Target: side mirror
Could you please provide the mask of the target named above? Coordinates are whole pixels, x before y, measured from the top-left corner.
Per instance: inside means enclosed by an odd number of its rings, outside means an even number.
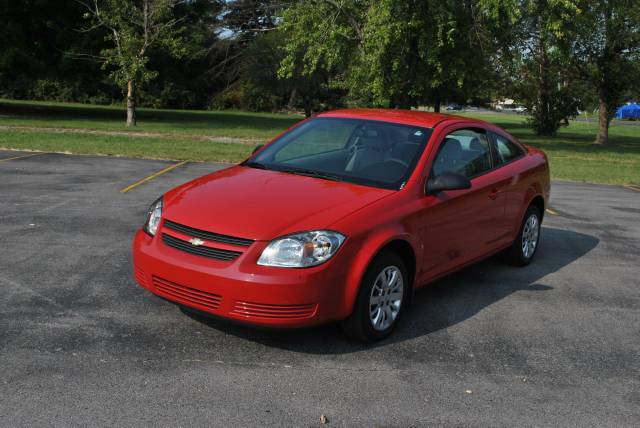
[[[257,146],[253,149],[252,154],[254,154],[261,149],[264,145],[265,144],[261,144]]]
[[[429,195],[433,195],[439,192],[449,190],[455,190],[468,189],[471,187],[471,183],[468,178],[461,174],[453,172],[446,171],[432,179],[428,179],[425,185],[425,194]]]

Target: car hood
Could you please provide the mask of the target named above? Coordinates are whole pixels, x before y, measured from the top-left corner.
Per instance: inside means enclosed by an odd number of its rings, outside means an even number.
[[[195,228],[221,234],[257,240],[269,240],[285,234],[301,231],[327,228],[340,219],[390,194],[394,191],[267,170],[256,169],[242,166],[235,166],[191,181],[167,193],[164,199],[163,217],[172,221]]]

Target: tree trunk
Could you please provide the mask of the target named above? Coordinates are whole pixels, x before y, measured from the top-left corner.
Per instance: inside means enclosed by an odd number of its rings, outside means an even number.
[[[311,104],[311,100],[309,96],[305,95],[303,97],[304,110],[305,112],[305,117],[307,118],[311,117],[312,113]]]
[[[434,111],[435,113],[439,113],[441,110],[441,99],[439,94],[435,96],[434,103]]]
[[[549,69],[549,59],[546,51],[546,47],[543,41],[541,41],[541,58],[539,66],[539,92],[538,96],[539,102],[538,108],[539,106],[540,126],[539,133],[543,135],[553,135],[552,127],[553,129],[550,107],[550,103],[551,99],[550,94],[550,85],[548,73]]]
[[[295,87],[291,92],[290,95],[287,105],[287,109],[290,111],[293,110],[294,106],[295,106],[296,94],[297,92]]]
[[[603,94],[601,93],[599,97],[599,128],[597,136],[595,143],[600,144],[606,144],[608,141],[608,136],[609,124],[610,120],[608,114],[608,106]]]
[[[538,56],[539,68],[538,85],[537,108],[533,115],[537,116],[535,130],[538,135],[550,136],[555,134],[559,126],[559,124],[553,111],[552,101],[551,63],[546,46],[546,39],[540,36],[538,48],[539,49]]]
[[[131,79],[127,84],[127,97],[126,101],[127,107],[127,119],[126,124],[128,127],[132,126],[136,126],[136,113],[135,108],[136,110],[135,89],[135,82]]]

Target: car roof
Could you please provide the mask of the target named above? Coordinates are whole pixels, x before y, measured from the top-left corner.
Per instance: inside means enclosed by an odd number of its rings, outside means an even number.
[[[351,118],[382,121],[425,127],[432,128],[444,121],[454,120],[482,124],[486,124],[486,122],[470,118],[442,113],[435,113],[412,110],[388,109],[342,109],[322,113],[317,115],[317,117]]]

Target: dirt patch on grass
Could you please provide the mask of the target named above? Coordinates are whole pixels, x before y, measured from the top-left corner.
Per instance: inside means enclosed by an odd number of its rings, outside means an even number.
[[[74,128],[46,127],[0,125],[0,130],[23,132],[45,132],[63,134],[67,133],[93,135],[116,136],[131,138],[149,138],[172,139],[179,139],[191,141],[200,141],[252,145],[258,145],[266,142],[266,140],[231,137],[201,135],[203,136],[177,133],[165,133],[137,131],[111,131],[94,129]]]

